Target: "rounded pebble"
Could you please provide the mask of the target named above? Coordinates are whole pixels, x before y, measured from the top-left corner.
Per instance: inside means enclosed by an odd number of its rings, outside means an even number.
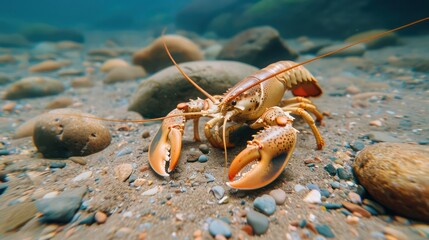
[[[271,191],[270,191],[269,195],[273,197],[277,205],[283,205],[286,200],[286,198],[287,196],[285,191],[281,189],[276,189]]]
[[[316,227],[315,227],[318,233],[327,238],[335,238],[335,236],[331,229],[328,225],[324,224],[317,224]]]
[[[249,212],[248,210],[246,215],[247,223],[252,227],[254,234],[261,235],[265,233],[268,229],[269,225],[269,221],[268,217],[258,212],[251,210]]]
[[[365,146],[365,144],[361,141],[354,141],[354,142],[350,144],[350,147],[355,151],[361,151]]]
[[[337,170],[337,174],[340,179],[346,180],[350,180],[352,177],[351,173],[346,170],[343,168],[338,168]]]
[[[208,161],[208,157],[207,156],[203,154],[204,155],[200,155],[198,158],[198,162],[203,163]]]
[[[336,174],[336,168],[330,163],[326,165],[325,164],[324,169],[330,174],[328,175],[335,176]]]
[[[271,215],[275,212],[276,208],[276,202],[274,198],[272,196],[264,194],[263,196],[259,197],[256,198],[253,203],[254,208],[258,211],[263,213],[267,215]]]
[[[223,187],[219,186],[216,186],[212,187],[210,191],[215,197],[215,198],[219,200],[223,198],[225,193],[225,189],[224,191]]]
[[[219,234],[227,238],[231,237],[232,233],[230,228],[228,224],[222,220],[216,219],[209,224],[209,230],[210,234],[214,237]]]
[[[99,211],[97,211],[94,216],[95,221],[99,224],[101,224],[105,223],[107,219],[107,215],[103,212]]]
[[[46,77],[27,77],[15,82],[8,87],[5,92],[4,98],[9,100],[27,98],[33,98],[37,97],[48,96],[58,94],[65,90],[64,85],[61,81],[54,79]]]
[[[209,148],[207,144],[200,144],[199,146],[199,150],[204,154],[208,154],[209,152]]]

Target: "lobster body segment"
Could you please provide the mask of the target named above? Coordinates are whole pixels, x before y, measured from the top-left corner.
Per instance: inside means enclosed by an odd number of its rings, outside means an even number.
[[[199,141],[198,130],[199,117],[205,117],[212,118],[204,125],[204,132],[207,139],[214,147],[220,148],[233,145],[229,143],[229,134],[245,123],[254,129],[262,129],[247,146],[231,163],[229,174],[230,181],[228,185],[233,188],[242,189],[253,189],[265,186],[275,180],[281,173],[289,161],[295,147],[297,130],[292,127],[293,118],[288,113],[301,116],[310,126],[315,136],[318,150],[323,147],[324,142],[314,122],[321,122],[323,116],[307,97],[316,97],[321,95],[322,91],[313,75],[301,65],[288,71],[282,71],[297,64],[291,61],[281,61],[270,65],[245,78],[230,89],[224,95],[210,97],[204,100],[200,99],[178,104],[177,108],[170,112],[149,147],[149,163],[156,173],[162,176],[168,176],[177,164],[180,155],[181,141],[186,120],[194,119],[194,138]],[[286,91],[291,91],[295,97],[283,100]],[[316,117],[315,121],[308,112],[312,113]],[[282,73],[275,76],[276,72]],[[268,80],[266,76],[272,76]],[[247,169],[251,165],[251,170]]]

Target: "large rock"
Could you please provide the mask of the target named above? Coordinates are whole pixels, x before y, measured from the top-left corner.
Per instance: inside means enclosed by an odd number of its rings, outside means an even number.
[[[429,148],[428,146],[399,143],[379,143],[364,148],[356,157],[353,167],[359,181],[365,188],[373,198],[396,213],[411,218],[429,222]]]
[[[166,35],[157,39],[150,45],[144,48],[137,51],[133,56],[133,63],[141,66],[147,71],[151,73],[155,72],[169,66],[173,64],[166,52],[164,46],[164,41],[167,46],[173,57],[177,63],[201,60],[203,59],[203,54],[199,47],[193,42],[189,39],[178,35]]]
[[[46,77],[28,77],[20,80],[12,84],[6,89],[5,94],[5,98],[10,100],[14,99],[31,98],[46,96],[53,95],[60,93],[64,91],[64,87],[63,83],[58,80]]]
[[[298,55],[295,51],[291,50],[282,40],[277,30],[268,26],[263,26],[249,29],[238,34],[225,44],[217,58],[225,60],[231,60],[243,62],[263,68],[274,62],[282,60],[294,60]]]
[[[184,78],[173,65],[153,75],[139,85],[138,89],[133,95],[130,101],[129,110],[138,112],[145,117],[159,117],[165,115],[176,107],[178,103],[190,100],[190,98],[195,99],[198,97],[205,98],[199,91]],[[252,66],[242,63],[230,61],[197,61],[187,63],[179,64],[194,81],[200,86],[211,94],[221,94],[245,77],[259,70]]]
[[[429,6],[429,1],[411,0],[407,2],[396,0],[392,1],[387,4],[383,1],[361,0],[362,1],[339,0],[335,1],[329,0],[283,1],[268,0],[260,1],[236,0],[221,0],[215,1],[193,0],[177,14],[176,21],[178,28],[198,32],[196,33],[214,32],[218,35],[228,37],[247,28],[262,25],[270,25],[279,30],[282,35],[296,37],[304,35],[309,36],[317,36],[343,39],[355,33],[356,29],[363,31],[380,28],[393,28],[419,18],[426,17]],[[427,24],[422,23],[405,30],[409,32],[414,31],[427,32]],[[404,12],[412,12],[414,17],[409,16]]]
[[[84,37],[82,33],[76,30],[68,29],[63,29],[55,27],[50,25],[44,24],[34,24],[28,26],[21,32],[29,41],[34,42],[43,42],[41,41],[57,42],[67,40],[77,42],[84,42]]]
[[[0,34],[0,47],[25,47],[29,46],[30,42],[23,36],[19,34]]]
[[[86,114],[74,109],[57,109],[45,114],[41,117],[38,117],[34,125],[33,141],[39,152],[41,152],[45,157],[52,158],[66,158],[72,156],[85,156],[102,150],[110,144],[111,138],[109,130],[100,121],[86,117],[95,117],[94,115]]]

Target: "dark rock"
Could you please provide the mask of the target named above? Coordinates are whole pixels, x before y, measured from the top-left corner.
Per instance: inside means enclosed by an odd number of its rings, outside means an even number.
[[[335,167],[331,164],[330,163],[326,165],[325,164],[324,169],[330,174],[328,175],[335,176],[337,171],[336,171]]]
[[[248,210],[246,216],[247,222],[252,228],[254,233],[258,235],[262,235],[263,234],[268,230],[269,224],[269,219],[264,215],[258,212],[251,210],[249,212]]]
[[[322,207],[323,206],[327,209],[338,209],[343,207],[343,205],[342,204],[334,203],[322,203]]]
[[[202,94],[189,83],[177,70],[173,65],[153,75],[141,83],[136,91],[133,95],[130,101],[129,110],[135,111],[148,118],[164,116],[169,112],[176,108],[177,104],[181,102],[187,102],[190,98],[195,99],[198,97],[205,98]],[[198,85],[205,89],[210,89],[210,94],[221,94],[245,77],[255,72],[257,68],[242,63],[229,61],[199,61],[180,64],[183,69],[187,69],[187,73],[189,77],[195,80]]]
[[[373,198],[396,213],[406,217],[424,221],[429,221],[429,203],[426,198],[429,194],[429,156],[429,149],[427,146],[398,143],[381,143],[365,147],[356,157],[353,167],[359,181]]]
[[[81,43],[84,42],[84,38],[83,34],[76,30],[68,29],[62,29],[52,26],[44,24],[35,24],[27,26],[22,33],[29,41],[36,42],[41,42],[45,41],[50,42],[57,42],[65,40],[68,40]]]
[[[200,155],[198,158],[198,162],[203,163],[208,161],[208,157],[207,156],[203,154],[204,155]]]
[[[8,184],[6,183],[0,183],[0,195],[1,195],[7,190],[8,186]]]
[[[26,47],[30,45],[30,42],[23,36],[19,34],[0,34],[0,47],[4,47],[8,48],[11,47]]]
[[[66,164],[65,162],[52,162],[51,164],[50,162],[50,166],[51,170],[53,168],[63,168],[67,165]]]
[[[92,214],[87,217],[81,220],[78,224],[79,225],[91,225],[96,222],[94,214]]]
[[[277,30],[268,26],[258,27],[249,29],[238,34],[229,41],[230,42],[225,43],[223,48],[217,57],[217,59],[238,61],[250,64],[262,68],[267,66],[272,63],[282,60],[292,60],[297,58],[298,54],[287,46],[282,40]]]
[[[199,150],[204,154],[208,154],[209,152],[209,148],[207,144],[200,144],[199,146]]]
[[[350,180],[352,178],[352,174],[343,168],[338,168],[337,170],[337,174],[340,179],[346,180]]]
[[[32,98],[53,95],[58,94],[64,91],[64,87],[63,83],[55,79],[44,77],[27,77],[29,78],[24,78],[10,85],[6,90],[5,99],[13,99]]]
[[[48,223],[67,223],[72,220],[74,215],[81,205],[82,199],[87,190],[86,186],[81,188],[73,189],[63,193],[56,197],[44,199],[38,199],[36,202],[37,209],[44,215],[40,219],[40,221]]]
[[[61,158],[66,158],[72,156],[85,156],[102,150],[110,144],[111,136],[109,130],[100,121],[84,117],[96,117],[79,111],[70,109],[57,109],[44,114],[43,117],[39,117],[34,126],[33,141],[39,152],[43,153],[45,157],[52,158],[58,157]]]

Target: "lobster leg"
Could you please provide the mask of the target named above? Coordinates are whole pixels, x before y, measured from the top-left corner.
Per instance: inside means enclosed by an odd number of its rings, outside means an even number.
[[[265,186],[274,181],[283,171],[292,155],[293,151],[295,147],[297,130],[292,127],[293,118],[287,113],[276,106],[267,110],[266,114],[256,121],[253,127],[260,126],[261,123],[267,126],[255,135],[253,140],[248,142],[247,148],[240,152],[231,164],[228,175],[230,181],[226,184],[233,188],[247,190],[260,188]]]

